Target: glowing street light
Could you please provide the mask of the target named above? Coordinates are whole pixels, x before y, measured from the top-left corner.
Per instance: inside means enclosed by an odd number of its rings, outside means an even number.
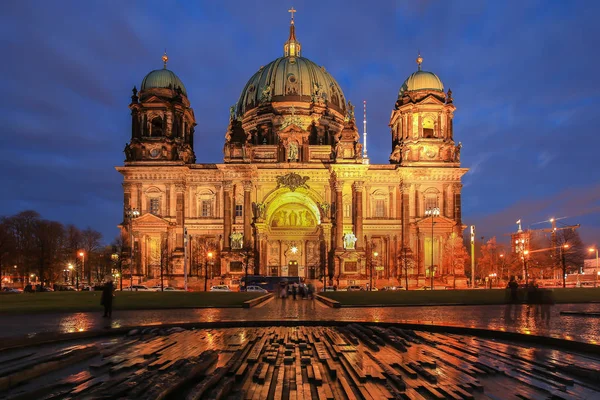
[[[82,266],[81,270],[85,275],[85,253],[82,251],[81,251],[77,254],[81,257],[82,261]],[[79,289],[79,272],[77,272],[77,289]],[[91,282],[88,282],[89,286],[91,286]]]
[[[596,264],[594,274],[595,278],[594,279],[594,287],[598,286],[597,285],[597,279],[599,274],[600,276],[600,271],[598,271],[599,265],[598,250],[597,246],[596,248],[589,248],[589,252],[594,252],[595,250],[596,260]]]
[[[431,263],[430,267],[431,285],[431,289],[434,290],[434,217],[439,217],[440,213],[439,207],[435,207],[429,208],[425,211],[425,216],[431,216],[432,220],[431,227]]]
[[[209,251],[207,254],[207,257],[205,261],[205,285],[204,289],[206,293],[207,289],[208,273],[209,263],[209,259],[212,266],[212,262],[213,252]],[[211,278],[212,276],[212,270],[211,272]]]
[[[569,244],[564,244],[564,245],[560,247],[561,259],[562,264],[563,284],[563,288],[567,287],[566,286],[566,279],[567,275],[566,270],[565,251],[565,250],[569,248]]]

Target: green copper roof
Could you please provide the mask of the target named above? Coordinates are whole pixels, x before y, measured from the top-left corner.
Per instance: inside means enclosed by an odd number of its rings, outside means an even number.
[[[326,70],[305,57],[293,57],[289,56],[278,58],[261,68],[252,76],[244,88],[238,101],[237,108],[238,114],[242,115],[246,112],[258,106],[265,90],[269,92],[274,101],[283,101],[287,98],[292,98],[296,101],[301,98],[309,102],[312,96],[319,96],[340,109],[345,110],[346,101],[341,88],[334,78]]]
[[[404,92],[408,91],[421,90],[429,90],[444,91],[443,83],[441,81],[438,76],[431,72],[419,70],[410,75],[405,81],[400,89],[398,97],[403,97]]]
[[[180,79],[171,71],[165,68],[152,71],[143,79],[140,90],[144,90],[154,88],[170,88],[174,90],[178,87],[181,87],[182,93],[187,96],[187,93],[185,87]]]

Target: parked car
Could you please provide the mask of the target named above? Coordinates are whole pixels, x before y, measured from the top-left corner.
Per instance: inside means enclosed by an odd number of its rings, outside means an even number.
[[[151,291],[161,291],[161,285],[155,285],[150,288]],[[164,289],[163,290],[167,288],[169,286],[164,286]]]
[[[212,286],[210,289],[211,292],[231,292],[231,291],[228,285],[214,285],[216,286]]]
[[[358,285],[351,285],[347,287],[347,291],[360,291],[364,290],[364,288]]]
[[[18,294],[23,293],[23,290],[19,288],[5,287],[1,290],[5,293],[7,293]]]
[[[327,286],[321,291],[327,292],[331,292],[336,291],[336,288],[333,286]]]
[[[265,289],[259,286],[255,286],[251,285],[252,286],[248,286],[245,291],[250,292],[263,293],[267,293],[269,292]]]
[[[387,286],[380,289],[383,291],[391,291],[404,290],[404,287],[402,286]]]
[[[122,289],[125,291],[154,291],[154,290],[147,287],[148,286],[140,285],[133,285],[133,286]]]
[[[166,292],[173,292],[175,291],[180,292],[184,292],[185,290],[181,288],[169,287],[165,287],[164,290]]]

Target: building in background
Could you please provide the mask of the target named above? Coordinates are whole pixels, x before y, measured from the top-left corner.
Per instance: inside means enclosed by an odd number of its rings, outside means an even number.
[[[417,59],[418,69],[402,83],[390,118],[391,138],[389,164],[372,164],[363,158],[363,149],[353,107],[332,75],[323,67],[304,57],[292,17],[288,39],[284,44],[283,55],[255,71],[230,110],[230,125],[226,128],[222,164],[195,163],[194,144],[196,120],[183,82],[169,69],[164,55],[164,68],[150,72],[143,80],[139,92],[134,88],[130,106],[132,119],[131,140],[125,147],[125,165],[116,168],[123,176],[124,202],[123,237],[134,244],[133,250],[125,248],[125,259],[131,258],[136,282],[157,279],[161,272],[173,280],[183,280],[185,260],[192,284],[207,277],[226,282],[241,277],[247,264],[251,274],[303,277],[307,279],[326,279],[339,286],[368,282],[372,276],[378,285],[398,284],[408,273],[411,285],[424,285],[433,264],[436,282],[465,286],[464,268],[442,264],[448,237],[462,237],[461,204],[461,178],[468,170],[460,167],[461,145],[454,142],[452,121],[455,109],[450,89],[446,93],[441,80],[433,73],[421,70],[422,58]],[[131,209],[141,212],[138,218],[130,219]],[[429,216],[428,210],[439,209],[439,216]],[[186,259],[183,245],[189,246]]]

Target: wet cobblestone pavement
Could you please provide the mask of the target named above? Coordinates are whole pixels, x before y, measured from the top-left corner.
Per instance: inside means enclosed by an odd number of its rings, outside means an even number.
[[[220,399],[477,399],[600,398],[600,358],[546,348],[461,335],[433,333],[396,328],[371,327],[367,325],[351,324],[341,327],[288,327],[204,329],[196,330],[150,328],[118,338],[0,353],[0,399]]]
[[[240,321],[309,321],[388,322],[400,323],[405,322],[438,325],[447,325],[480,328],[554,337],[593,343],[600,341],[600,326],[598,318],[573,315],[560,315],[560,311],[600,312],[600,304],[561,304],[542,309],[537,306],[524,305],[490,306],[431,306],[391,307],[379,308],[373,307],[332,309],[317,301],[307,300],[273,299],[260,306],[249,309],[193,309],[122,311],[116,309],[111,320],[100,317],[101,313],[81,313],[10,316],[0,316],[3,328],[0,332],[0,337],[31,336],[48,332],[59,333],[77,332],[134,326],[199,322]]]

